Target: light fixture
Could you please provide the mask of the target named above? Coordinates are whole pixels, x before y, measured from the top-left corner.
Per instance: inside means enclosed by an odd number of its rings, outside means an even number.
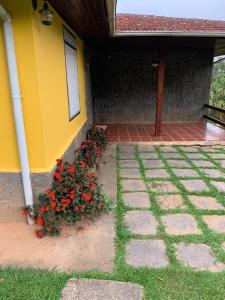
[[[155,57],[154,57],[152,61],[152,67],[156,68],[157,67],[159,66],[159,59]]]
[[[41,20],[42,24],[47,25],[47,26],[52,25],[53,21],[53,13],[49,8],[47,1],[44,1],[44,5],[42,9],[38,12],[41,14]]]

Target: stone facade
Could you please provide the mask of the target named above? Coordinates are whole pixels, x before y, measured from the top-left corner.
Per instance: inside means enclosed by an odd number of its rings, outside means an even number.
[[[14,173],[2,172],[0,175],[0,222],[5,222],[9,220],[15,220],[20,219],[21,211],[21,207],[25,207],[25,203],[23,189],[21,173]],[[92,96],[91,90],[92,92],[91,84],[89,68],[89,60],[87,56],[85,56],[85,81],[87,108],[87,121],[80,131],[73,140],[68,148],[65,152],[63,158],[67,160],[73,160],[75,154],[74,152],[80,145],[83,140],[85,140],[87,129],[88,131],[89,126],[93,124]],[[51,183],[53,174],[54,168],[50,172],[42,173],[32,173],[31,175],[33,192],[34,196],[34,202],[38,201],[38,195],[49,187]]]
[[[94,106],[94,119],[96,124],[117,123],[153,123],[155,119],[155,107],[157,92],[157,68],[152,67],[152,62],[156,52],[149,50],[117,50],[105,50],[94,55],[92,63],[93,94]],[[166,58],[165,89],[165,95],[163,115],[163,122],[198,122],[201,118],[203,114],[203,105],[208,102],[210,88],[213,56],[213,52],[210,50],[181,49],[175,50],[164,50]]]

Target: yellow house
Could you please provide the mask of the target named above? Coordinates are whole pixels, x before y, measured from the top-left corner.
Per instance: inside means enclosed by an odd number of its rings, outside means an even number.
[[[2,217],[13,213],[26,204],[31,204],[40,192],[46,189],[51,180],[51,175],[54,168],[56,159],[63,156],[69,159],[73,159],[74,151],[85,137],[86,130],[92,123],[91,90],[90,86],[88,58],[86,54],[83,38],[88,31],[82,33],[82,29],[77,25],[80,36],[73,30],[77,26],[69,27],[70,19],[62,19],[63,7],[58,0],[59,14],[49,2],[25,0],[16,1],[0,0],[0,7],[1,22],[0,31],[0,121],[0,138],[1,142],[0,153],[0,213]],[[53,13],[53,20],[51,25],[44,24],[45,12],[39,13],[43,8]],[[77,13],[83,9],[81,3]],[[67,7],[68,16],[71,16]],[[24,191],[24,184],[27,185]]]
[[[156,123],[156,133],[160,136],[161,122],[185,122],[195,123],[200,122],[204,113],[203,106],[208,103],[213,61],[213,56],[225,54],[225,21],[193,20],[133,15],[115,15],[116,0],[22,0],[18,1],[0,0],[0,142],[0,222],[4,217],[17,215],[19,209],[25,205],[32,205],[37,198],[38,194],[46,189],[51,181],[56,159],[62,157],[73,159],[74,151],[85,138],[86,130],[94,121],[99,124]]]

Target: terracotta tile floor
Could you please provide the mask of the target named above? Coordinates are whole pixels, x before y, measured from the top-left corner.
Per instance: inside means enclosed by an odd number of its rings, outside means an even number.
[[[203,123],[188,124],[190,123],[183,123],[163,124],[162,126],[161,137],[154,137],[154,124],[112,124],[107,126],[107,132],[110,141],[117,142],[142,142],[161,141],[165,142],[182,141],[225,141],[225,130],[209,123],[201,122]]]

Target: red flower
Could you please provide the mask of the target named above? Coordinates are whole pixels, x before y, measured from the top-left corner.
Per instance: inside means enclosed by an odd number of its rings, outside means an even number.
[[[45,207],[41,207],[40,210],[40,212],[44,213],[46,209]]]
[[[59,173],[57,172],[55,172],[54,175],[55,178],[59,180],[61,180],[61,177]]]
[[[94,201],[92,201],[94,200],[90,201],[90,205],[94,205]]]
[[[43,219],[40,217],[38,217],[37,220],[37,224],[42,226],[43,224]]]
[[[57,202],[53,201],[49,204],[53,207],[57,206],[56,205],[56,203]]]
[[[55,200],[55,193],[54,192],[50,192],[49,195],[52,200]]]
[[[84,203],[81,207],[83,208],[81,209],[85,209],[86,207],[86,205]]]
[[[43,236],[43,232],[39,230],[38,231],[37,229],[36,234],[38,238],[42,238]]]
[[[23,210],[22,213],[23,216],[26,217],[27,217],[28,214],[26,210]]]
[[[95,178],[97,177],[97,174],[96,173],[92,173],[92,177]]]
[[[58,212],[60,212],[60,207],[56,207],[55,210]]]
[[[75,198],[75,194],[74,193],[70,193],[70,198],[73,199]]]
[[[71,200],[70,199],[66,199],[66,204],[68,204],[68,206],[71,202]]]
[[[96,184],[94,183],[93,183],[90,185],[90,189],[93,190],[96,188]]]
[[[72,167],[69,167],[68,170],[69,173],[74,173],[75,171],[76,170]]]
[[[77,206],[74,206],[74,210],[77,211],[81,210],[80,209],[79,206],[75,205]]]
[[[51,232],[51,227],[50,226],[46,226],[46,230],[49,232]]]
[[[60,172],[63,172],[64,171],[64,167],[62,166],[59,167]]]
[[[56,160],[57,164],[61,164],[62,160],[60,159],[58,159]]]
[[[92,198],[91,197],[90,195],[86,193],[82,193],[82,197],[87,201],[88,201]]]

